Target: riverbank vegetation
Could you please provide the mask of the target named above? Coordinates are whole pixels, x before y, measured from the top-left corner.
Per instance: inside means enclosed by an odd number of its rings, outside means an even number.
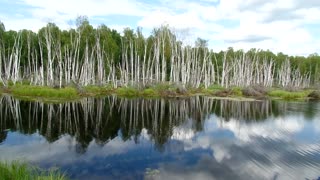
[[[202,87],[186,89],[185,87],[165,83],[140,89],[131,86],[115,88],[111,86],[84,86],[79,90],[78,88],[71,86],[60,88],[56,88],[45,86],[37,86],[16,84],[16,85],[0,88],[0,93],[10,94],[18,98],[28,100],[39,100],[51,102],[59,102],[79,99],[85,97],[94,97],[115,95],[125,97],[179,97],[202,96],[233,98],[238,98],[271,99],[298,100],[306,100],[310,99],[315,100],[320,99],[320,92],[313,89],[295,89],[267,88],[260,86],[255,86],[243,88],[237,87],[231,87],[227,88],[216,85],[210,86],[207,88]]]
[[[64,180],[68,179],[65,175],[56,170],[53,170],[45,171],[33,166],[26,163],[16,161],[10,163],[0,162],[0,176],[2,180]]]
[[[179,32],[164,26],[154,29],[149,37],[144,37],[140,28],[135,31],[126,27],[122,34],[103,25],[94,28],[85,16],[76,19],[76,29],[62,30],[53,23],[48,23],[46,27],[41,28],[37,33],[28,30],[14,31],[6,31],[4,26],[0,21],[0,82],[2,91],[18,96],[50,97],[54,98],[73,99],[83,96],[89,96],[115,94],[123,96],[184,96],[198,94],[216,96],[256,96],[249,92],[256,92],[259,96],[281,97],[285,99],[307,97],[309,92],[303,89],[317,89],[320,81],[320,55],[312,54],[307,57],[297,56],[289,56],[282,53],[275,54],[269,51],[253,49],[246,52],[242,50],[235,51],[231,48],[225,51],[214,52],[208,48],[208,41],[198,38],[193,46],[184,43],[178,38]],[[254,86],[258,86],[269,91],[263,93],[256,91],[245,91]]]

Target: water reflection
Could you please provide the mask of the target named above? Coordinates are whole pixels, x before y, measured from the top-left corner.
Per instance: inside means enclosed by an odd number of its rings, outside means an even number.
[[[53,142],[59,139],[61,135],[67,134],[76,138],[78,144],[77,152],[84,153],[90,142],[94,139],[96,143],[102,146],[119,135],[120,132],[122,140],[125,141],[132,138],[136,141],[144,128],[155,143],[156,147],[160,149],[170,138],[179,138],[176,130],[179,125],[183,124],[190,119],[193,119],[187,128],[190,134],[203,130],[203,124],[210,114],[214,113],[224,121],[229,121],[232,119],[250,121],[266,120],[271,115],[279,116],[286,109],[286,105],[280,108],[278,104],[273,104],[269,101],[261,101],[253,102],[237,101],[217,100],[197,97],[190,99],[178,99],[174,100],[154,99],[132,99],[118,98],[113,96],[101,99],[85,98],[78,102],[72,102],[61,104],[45,104],[41,102],[27,102],[14,99],[9,96],[1,97],[0,113],[2,140],[5,140],[7,129],[14,131],[18,131],[24,134],[29,134],[38,133],[45,137],[48,142]]]
[[[41,102],[29,102],[17,100],[7,96],[2,96],[0,107],[0,159],[12,160],[18,158],[23,158],[47,167],[57,165],[68,172],[73,178],[110,179],[114,178],[179,179],[258,179],[291,179],[296,177],[307,178],[315,178],[320,176],[320,145],[319,138],[320,132],[319,103],[294,103],[267,101],[256,101],[252,102],[219,100],[197,97],[185,99],[132,99],[118,98],[113,96],[99,99],[85,98],[78,102],[72,102],[61,104],[45,104]]]

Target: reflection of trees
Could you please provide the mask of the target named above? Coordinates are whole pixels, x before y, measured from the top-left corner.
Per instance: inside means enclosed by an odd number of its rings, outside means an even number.
[[[0,145],[4,140],[5,142],[5,140],[7,136],[7,131],[0,131]]]
[[[216,115],[221,117],[228,121],[232,118],[242,120],[253,120],[257,121],[260,120],[264,120],[271,115],[273,115],[273,110],[277,109],[275,104],[274,104],[270,101],[255,101],[251,102],[247,101],[238,101],[222,100],[218,100],[214,102],[214,108],[213,110]]]
[[[231,118],[246,120],[265,120],[269,115],[277,116],[281,114],[288,108],[286,103],[276,103],[269,101],[246,102],[240,101],[217,100],[201,97],[196,97],[185,99],[172,99],[168,100],[162,99],[132,99],[118,98],[113,96],[99,99],[89,98],[85,98],[77,102],[71,102],[59,104],[46,104],[39,102],[28,102],[17,100],[7,96],[0,97],[0,132],[4,132],[8,129],[26,134],[39,133],[45,137],[50,142],[55,142],[61,135],[68,134],[76,138],[77,142],[76,151],[80,153],[85,152],[88,145],[93,139],[98,144],[103,145],[119,135],[119,132],[124,141],[132,139],[137,143],[144,128],[157,147],[161,149],[163,145],[172,137],[174,127],[183,126],[187,119],[192,119],[192,127],[193,131],[201,131],[203,128],[203,122],[208,116],[212,112],[228,121]],[[0,141],[4,141],[6,137],[6,133],[1,133]]]
[[[194,120],[194,125],[193,129],[198,131],[202,129],[202,124],[205,118],[205,116],[209,114],[211,108],[208,106],[213,103],[209,103],[210,99],[195,97],[196,98],[184,99],[169,100],[159,99],[121,99],[119,109],[121,115],[120,118],[122,123],[121,128],[122,136],[124,140],[128,139],[132,137],[137,138],[141,132],[142,129],[147,129],[147,131],[150,136],[154,141],[157,147],[160,148],[172,136],[174,127],[183,124],[186,120],[190,118]]]
[[[77,141],[76,151],[80,153],[85,152],[87,147],[92,140],[95,140],[97,144],[103,145],[112,139],[118,136],[119,131],[124,141],[132,139],[137,142],[143,129],[145,129],[159,149],[172,136],[174,127],[182,124],[189,118],[194,120],[193,130],[198,131],[202,130],[204,118],[209,114],[213,100],[198,97],[187,99],[163,100],[165,99],[129,99],[110,97],[99,99],[85,98],[78,102],[71,102],[60,104],[45,104],[41,102],[27,102],[14,99],[11,97],[5,96],[1,98],[0,112],[1,132],[8,129],[26,134],[38,133],[42,135],[50,142],[56,141],[61,135],[68,134],[75,137]]]

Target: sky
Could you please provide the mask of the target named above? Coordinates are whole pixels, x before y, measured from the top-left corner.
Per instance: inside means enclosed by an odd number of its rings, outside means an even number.
[[[62,29],[69,29],[75,27],[75,19],[79,16],[87,16],[90,22],[94,27],[103,24],[120,32],[126,27],[134,29],[140,26],[147,37],[153,29],[162,25],[169,25],[176,34],[179,40],[192,45],[197,37],[207,40],[209,48],[215,51],[225,50],[229,47],[246,50],[253,48],[266,50],[270,50],[275,53],[282,52],[286,54],[307,56],[313,53],[320,53],[320,0],[173,0],[72,0],[0,0],[0,21],[4,23],[6,30],[12,30],[29,29],[36,32],[49,22],[53,22]]]

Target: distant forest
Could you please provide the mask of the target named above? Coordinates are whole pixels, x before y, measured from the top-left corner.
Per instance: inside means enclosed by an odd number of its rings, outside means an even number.
[[[226,51],[214,52],[208,48],[208,44],[206,40],[199,38],[195,41],[194,46],[186,45],[179,41],[173,31],[168,26],[156,27],[148,37],[144,37],[139,27],[135,30],[128,28],[124,29],[122,35],[115,30],[109,28],[105,25],[101,25],[95,28],[91,25],[86,17],[82,16],[76,19],[76,29],[62,30],[53,23],[49,23],[36,33],[29,30],[14,31],[5,29],[5,25],[0,22],[0,83],[6,86],[18,83],[26,83],[32,85],[64,87],[76,82],[79,86],[96,85],[109,85],[114,87],[129,86],[140,88],[159,83],[172,83],[194,88],[203,87],[207,88],[213,85],[217,85],[225,87],[235,86],[244,87],[254,85],[261,85],[267,87],[297,87],[302,88],[319,86],[320,78],[320,55],[312,54],[307,57],[299,56],[289,56],[282,53],[275,54],[267,50],[252,49],[246,52],[242,50],[234,51],[232,47]]]

